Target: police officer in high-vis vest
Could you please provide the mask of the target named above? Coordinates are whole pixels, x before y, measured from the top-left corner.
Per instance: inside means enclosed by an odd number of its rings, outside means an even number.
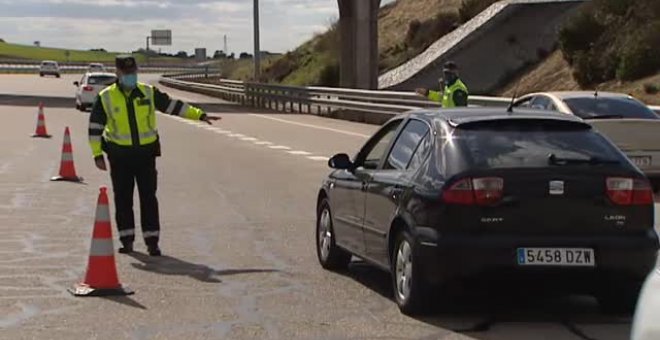
[[[117,82],[102,90],[94,103],[89,123],[89,141],[97,168],[103,171],[107,170],[103,152],[107,154],[114,193],[116,220],[122,245],[119,253],[132,253],[135,234],[135,225],[133,209],[134,184],[137,183],[140,201],[142,235],[151,256],[160,256],[159,239],[160,227],[158,203],[156,195],[157,183],[156,157],[160,156],[160,147],[156,116],[156,110],[188,119],[204,121],[210,123],[221,118],[207,115],[200,109],[171,98],[154,87],[137,81],[137,65],[134,57],[126,55],[116,57]]]
[[[432,91],[422,88],[417,89],[416,92],[432,101],[439,102],[441,103],[443,108],[464,107],[468,105],[468,90],[466,85],[459,79],[458,72],[458,68],[455,63],[450,61],[444,64],[443,70],[444,80],[444,90],[442,93],[437,91]]]

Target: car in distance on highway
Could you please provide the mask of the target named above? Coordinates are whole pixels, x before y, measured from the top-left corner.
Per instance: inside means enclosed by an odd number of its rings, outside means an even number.
[[[346,154],[337,154],[327,162],[333,170],[320,187],[317,203],[316,244],[318,261],[327,270],[345,269],[354,255],[390,272],[396,301],[402,312],[409,314],[423,312],[431,301],[426,294],[448,293],[444,289],[457,282],[480,282],[479,277],[516,279],[516,287],[550,285],[551,290],[593,294],[604,310],[622,311],[633,307],[643,280],[653,266],[658,248],[658,237],[654,230],[654,209],[653,194],[648,180],[615,145],[581,119],[565,114],[526,109],[508,112],[506,108],[463,108],[435,111],[415,111],[392,119],[373,135],[352,159]]]
[[[587,121],[614,142],[651,180],[655,192],[660,193],[660,118],[648,107],[631,96],[625,94],[605,92],[574,91],[576,92],[556,92],[534,93],[524,96],[517,100],[515,106],[520,107],[527,107],[552,111],[556,111],[577,116]]]
[[[88,66],[87,72],[93,73],[96,72],[107,72],[107,71],[105,67],[102,63],[90,63]]]
[[[117,81],[116,74],[104,72],[95,72],[93,73],[87,73],[82,77],[80,82],[76,80],[73,84],[77,87],[75,96],[76,100],[76,108],[81,111],[85,111],[93,105],[94,101],[101,90]]]
[[[60,78],[60,69],[58,63],[55,61],[45,60],[41,62],[39,70],[40,77],[44,77],[46,75],[51,75]]]

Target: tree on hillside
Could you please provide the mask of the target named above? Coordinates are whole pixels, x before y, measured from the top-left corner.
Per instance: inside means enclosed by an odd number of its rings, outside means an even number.
[[[183,58],[187,58],[188,56],[187,52],[183,51],[179,51],[179,52],[175,54],[175,57]]]
[[[249,59],[253,58],[253,55],[250,54],[246,52],[242,52],[239,56],[239,59]]]

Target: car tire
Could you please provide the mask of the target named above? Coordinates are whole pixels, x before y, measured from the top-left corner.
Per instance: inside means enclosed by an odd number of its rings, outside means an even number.
[[[60,75],[58,74],[57,73],[56,78],[60,78]]]
[[[392,253],[391,266],[391,273],[395,300],[401,312],[407,315],[418,315],[427,313],[430,309],[431,294],[430,284],[424,279],[420,265],[420,260],[414,239],[408,230],[402,230],[396,237]]]
[[[629,283],[625,284],[609,283],[598,292],[596,297],[603,313],[621,315],[629,315],[634,312],[641,289],[642,283]]]
[[[41,76],[39,77],[44,77],[44,74],[42,73],[38,74]]]
[[[322,267],[327,270],[338,271],[346,269],[351,259],[351,254],[337,246],[332,220],[331,210],[327,198],[324,198],[319,205],[317,214],[316,233],[316,243],[317,257]]]

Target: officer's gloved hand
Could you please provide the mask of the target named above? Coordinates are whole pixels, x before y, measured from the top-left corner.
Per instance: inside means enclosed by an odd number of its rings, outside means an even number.
[[[201,116],[200,121],[203,121],[210,125],[212,125],[212,121],[215,121],[223,119],[220,117],[214,116],[210,116],[205,113]]]
[[[425,97],[428,96],[429,92],[429,90],[424,88],[417,88],[415,91],[417,94]]]
[[[96,167],[100,170],[105,171],[107,171],[107,169],[105,161],[103,156],[99,156],[94,158]]]

